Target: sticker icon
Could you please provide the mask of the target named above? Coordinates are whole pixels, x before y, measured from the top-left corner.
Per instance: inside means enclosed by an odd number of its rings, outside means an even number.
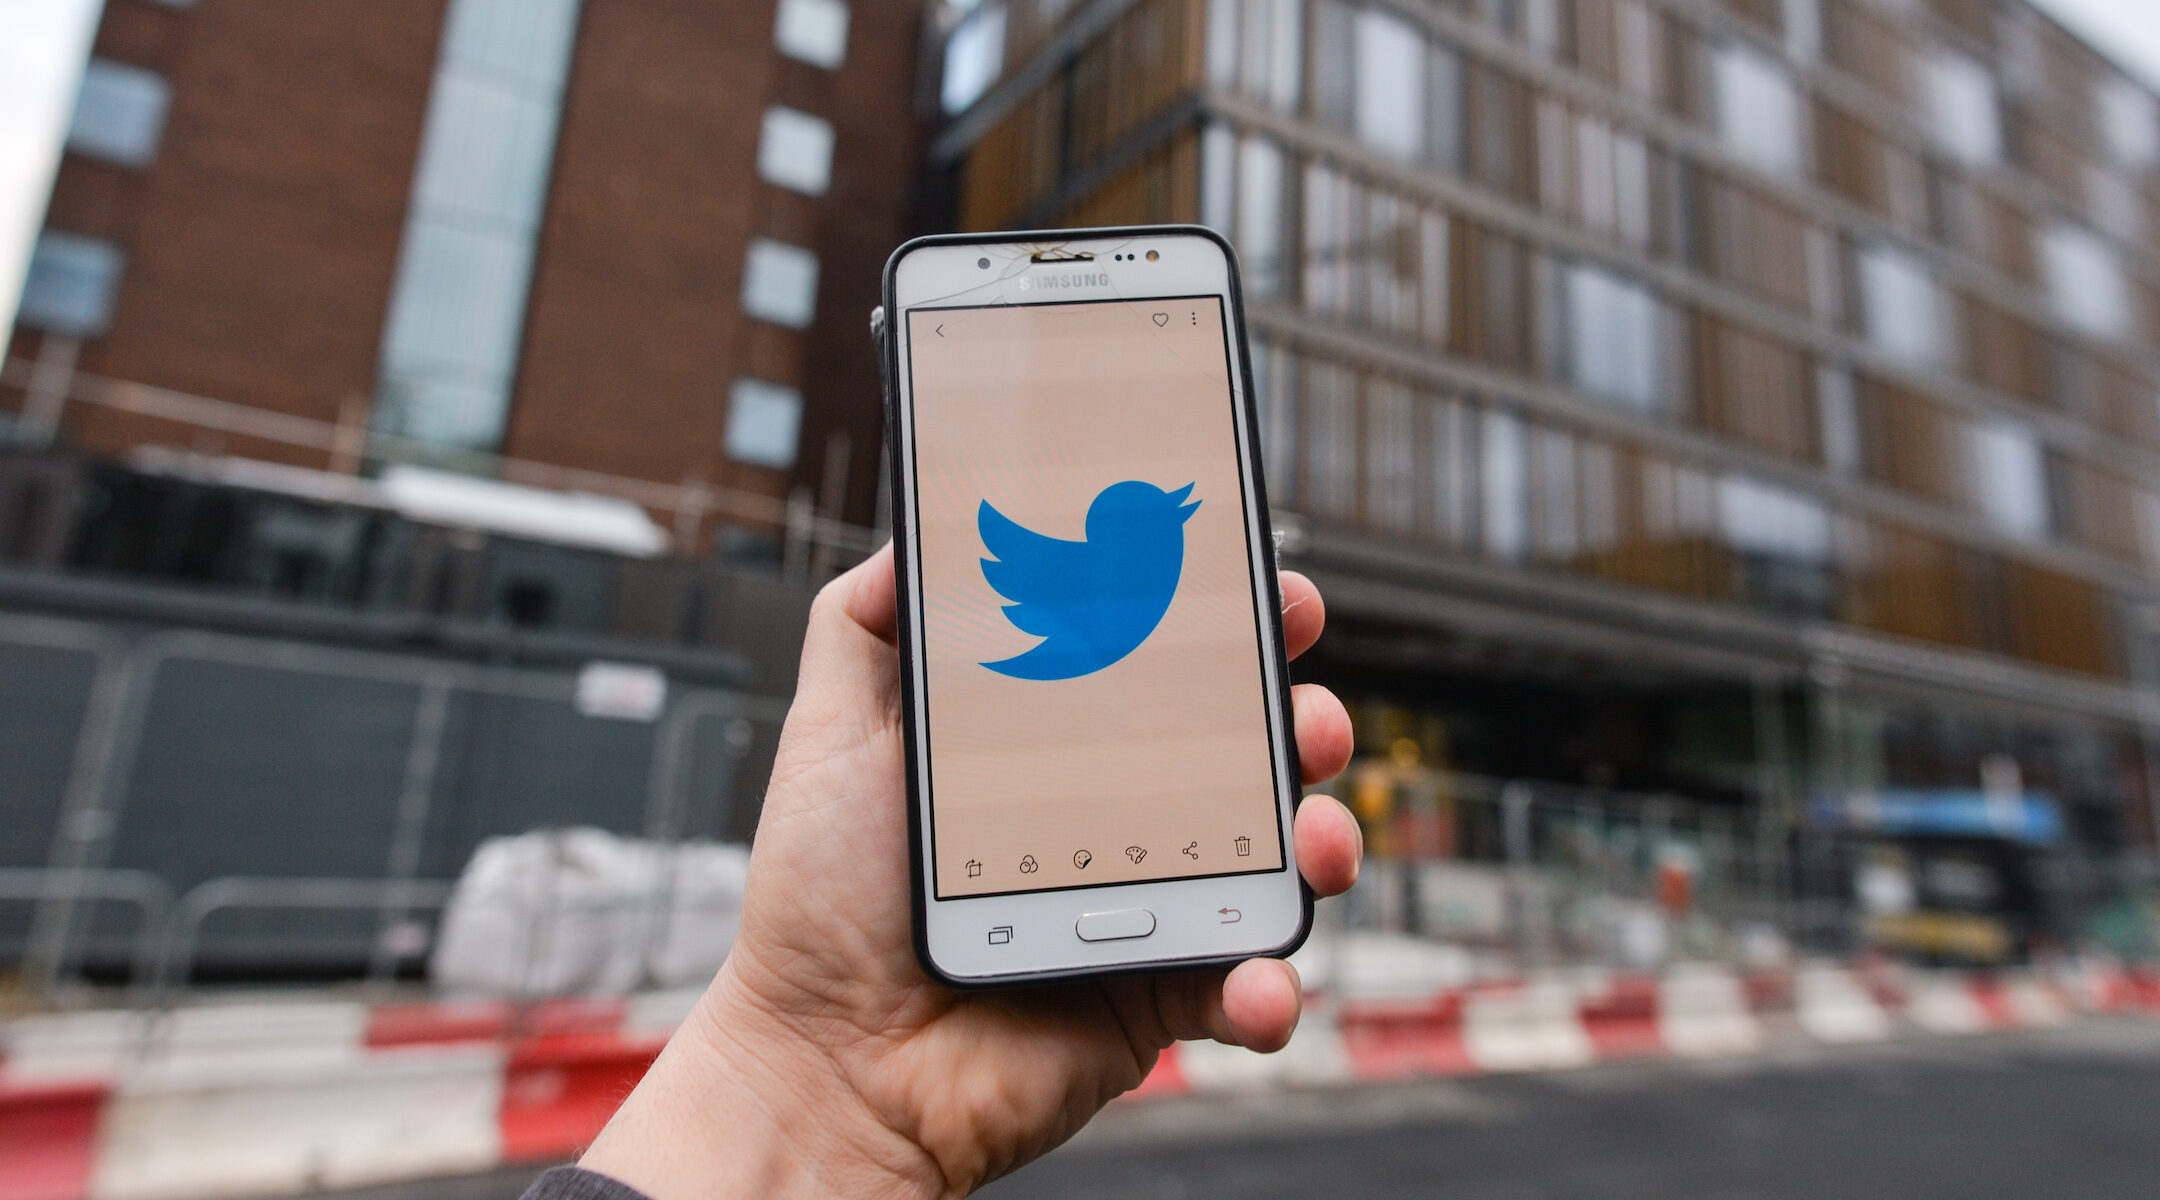
[[[1076,851],[1073,856],[1074,867],[1084,870],[1092,861],[1092,854],[1088,850],[1082,849]]]

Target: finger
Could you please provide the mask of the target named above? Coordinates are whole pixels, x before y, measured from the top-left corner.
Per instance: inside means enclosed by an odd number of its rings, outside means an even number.
[[[1181,1041],[1211,1039],[1233,1044],[1234,1033],[1223,1011],[1223,992],[1228,972],[1219,969],[1153,977],[1143,982],[1150,988],[1162,1040]]]
[[[888,643],[895,641],[897,620],[893,548],[889,541],[866,560],[831,581],[824,590],[838,600],[836,607],[841,614],[874,636]]]
[[[1287,1044],[1298,1023],[1301,1007],[1300,982],[1296,971],[1288,962],[1257,958],[1240,964],[1225,978],[1220,989],[1222,1018],[1232,1036],[1226,1040],[1261,1053],[1273,1053]]]
[[[1297,1024],[1302,1004],[1300,979],[1295,969],[1281,960],[1257,959],[1244,962],[1227,972],[1214,971],[1156,976],[1151,980],[1161,1037],[1171,1041],[1210,1040],[1271,1054],[1287,1043]]]
[[[1334,777],[1347,766],[1354,749],[1353,728],[1345,707],[1331,691],[1317,684],[1300,684],[1292,688],[1293,714],[1301,775],[1305,784],[1315,784]]]
[[[1347,892],[1357,879],[1363,856],[1362,833],[1354,817],[1341,803],[1324,794],[1305,797],[1297,812],[1293,832],[1294,848],[1300,871],[1310,886],[1321,896],[1332,896]]]
[[[1306,576],[1294,571],[1283,571],[1278,575],[1283,605],[1282,617],[1287,656],[1293,660],[1311,648],[1321,635],[1325,622],[1325,608],[1317,588]]]

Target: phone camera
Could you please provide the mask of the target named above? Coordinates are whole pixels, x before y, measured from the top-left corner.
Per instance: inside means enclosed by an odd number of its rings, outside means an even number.
[[[1147,252],[1146,257],[1149,262],[1155,262],[1159,260],[1160,256],[1158,251],[1152,249]]]
[[[991,266],[990,260],[986,257],[978,258],[978,268],[986,270]]]

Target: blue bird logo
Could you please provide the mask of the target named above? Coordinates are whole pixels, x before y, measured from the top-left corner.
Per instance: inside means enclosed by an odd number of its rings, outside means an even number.
[[[1019,656],[980,665],[1013,678],[1044,681],[1069,679],[1093,673],[1124,659],[1152,633],[1167,611],[1181,575],[1184,550],[1184,525],[1201,502],[1185,503],[1193,484],[1168,492],[1146,482],[1126,480],[1103,489],[1090,504],[1085,521],[1086,541],[1074,542],[1040,535],[1003,516],[985,499],[978,509],[978,528],[988,556],[980,561],[986,581],[1009,602],[1002,610],[1015,628],[1045,640]]]

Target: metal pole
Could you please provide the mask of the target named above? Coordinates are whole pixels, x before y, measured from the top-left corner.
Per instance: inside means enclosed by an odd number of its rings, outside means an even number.
[[[820,525],[842,521],[851,456],[851,441],[845,430],[835,430],[827,439],[819,503]],[[831,572],[833,548],[832,541],[821,528],[814,543],[811,568],[813,579],[822,583]]]
[[[2139,605],[2135,626],[2142,634],[2130,657],[2139,704],[2139,724],[2146,796],[2152,841],[2150,848],[2155,868],[2160,870],[2160,603]]]
[[[808,488],[797,488],[789,496],[786,507],[782,563],[783,578],[800,581],[808,579],[810,568],[810,542],[815,534],[816,515]]]
[[[417,874],[436,774],[438,770],[452,684],[446,674],[424,685],[416,708],[385,877],[396,883],[410,882]],[[394,930],[411,916],[402,892],[394,889],[385,899],[370,960],[369,979],[377,983],[387,982],[395,971],[398,956],[390,942]]]
[[[81,349],[80,339],[48,333],[43,339],[38,357],[33,364],[26,390],[26,399],[17,424],[19,439],[36,448],[48,448],[57,438],[64,406],[74,388],[74,377]]]
[[[1536,955],[1535,937],[1531,919],[1531,847],[1530,812],[1533,795],[1528,783],[1517,780],[1504,785],[1501,792],[1503,842],[1509,866],[1518,951],[1525,966],[1531,964]]]
[[[85,723],[56,820],[50,867],[77,878],[103,867],[118,814],[132,775],[160,655],[154,634],[135,646],[114,669],[100,671],[92,690]],[[74,892],[64,889],[36,908],[23,968],[34,988],[49,989],[64,977],[71,963],[74,938],[81,919]]]

